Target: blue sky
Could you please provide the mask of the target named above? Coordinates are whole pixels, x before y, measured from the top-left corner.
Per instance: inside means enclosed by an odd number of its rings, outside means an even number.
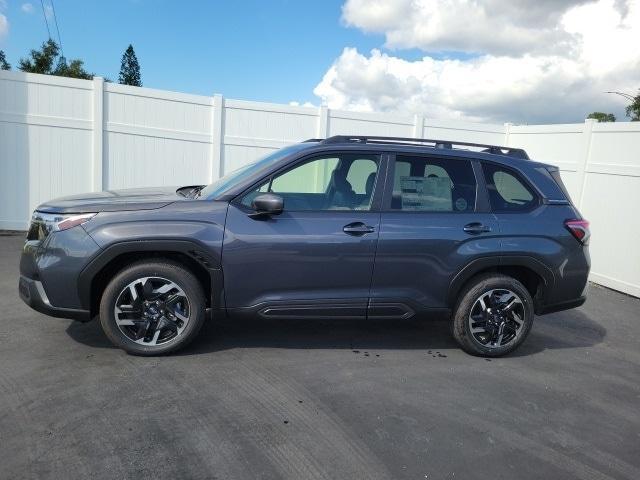
[[[159,0],[85,1],[55,0],[55,7],[66,58],[83,58],[89,71],[117,80],[122,52],[132,42],[141,65],[144,86],[200,94],[223,93],[226,97],[286,103],[293,100],[318,104],[320,100],[313,95],[313,89],[347,44],[368,51],[384,42],[383,35],[365,34],[356,29],[343,26],[340,21],[342,0],[306,1],[284,0],[254,1],[181,2]],[[8,0],[5,12],[10,24],[9,34],[0,43],[12,65],[48,37],[39,0],[31,1],[34,10],[29,14],[22,10],[23,1]]]

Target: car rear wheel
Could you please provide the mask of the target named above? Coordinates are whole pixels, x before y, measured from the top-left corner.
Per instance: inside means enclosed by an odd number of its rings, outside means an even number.
[[[527,289],[517,279],[499,274],[481,275],[463,290],[455,310],[452,324],[453,334],[456,340],[465,351],[474,355],[497,357],[514,351],[526,338],[532,326],[534,315],[532,298]]]
[[[205,315],[205,298],[200,284],[195,276],[179,264],[168,261],[145,261],[134,264],[118,273],[105,289],[100,306],[100,322],[105,333],[112,342],[129,353],[139,355],[157,355],[173,352],[187,345],[198,333],[204,321]]]

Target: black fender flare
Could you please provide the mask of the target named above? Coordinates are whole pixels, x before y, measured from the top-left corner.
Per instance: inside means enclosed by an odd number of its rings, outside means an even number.
[[[531,256],[501,255],[496,256],[482,257],[473,260],[467,264],[455,275],[450,283],[447,296],[447,305],[453,306],[458,295],[463,285],[472,277],[482,271],[491,268],[515,266],[525,267],[533,271],[541,278],[544,283],[541,296],[535,300],[539,302],[543,301],[548,292],[554,288],[555,282],[555,276],[552,270],[539,260]]]
[[[188,256],[204,268],[209,273],[212,290],[209,294],[212,309],[224,308],[223,278],[220,259],[209,254],[206,247],[198,242],[187,240],[179,240],[163,239],[161,240],[148,240],[126,241],[114,243],[102,250],[90,260],[80,273],[78,277],[78,292],[83,308],[90,308],[92,282],[96,275],[113,260],[121,255],[141,252],[156,252],[179,253]]]

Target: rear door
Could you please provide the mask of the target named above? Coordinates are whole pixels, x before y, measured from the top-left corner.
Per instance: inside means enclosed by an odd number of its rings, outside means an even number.
[[[370,317],[410,317],[417,311],[447,308],[447,295],[450,283],[461,269],[476,258],[499,254],[498,224],[495,218],[488,210],[488,203],[479,186],[481,177],[480,166],[475,160],[424,155],[397,155],[391,156],[381,216],[380,231],[368,313]]]
[[[227,217],[222,259],[225,282],[225,295],[228,311],[232,313],[256,313],[271,317],[313,317],[336,316],[354,318],[365,318],[379,228],[381,191],[376,195],[378,172],[382,171],[381,155],[367,153],[338,152],[305,158],[294,165],[265,179],[258,185],[230,204]],[[283,214],[261,219],[250,218],[252,199],[264,192],[278,193],[284,200]]]

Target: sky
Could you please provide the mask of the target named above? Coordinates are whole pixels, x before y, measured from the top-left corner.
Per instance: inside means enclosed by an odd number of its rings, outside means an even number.
[[[421,113],[430,118],[522,123],[551,123],[580,122],[592,111],[611,112],[624,121],[625,99],[604,92],[613,90],[636,94],[640,85],[640,0],[318,0],[206,1],[116,0],[105,1],[53,0],[65,57],[84,59],[88,71],[117,81],[121,55],[131,42],[141,64],[143,86],[206,95],[222,93],[225,97],[269,102],[320,105],[349,110]],[[48,38],[42,5],[39,1],[0,0],[0,46],[12,65]],[[51,0],[42,0],[53,39],[57,39]]]

